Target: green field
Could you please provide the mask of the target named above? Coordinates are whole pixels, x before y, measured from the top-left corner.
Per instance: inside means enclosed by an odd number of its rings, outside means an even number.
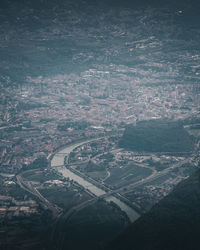
[[[96,180],[104,179],[107,175],[106,169],[105,168],[106,166],[91,164],[80,164],[82,165],[78,165],[77,169],[83,173],[83,174],[87,174],[90,177]]]
[[[150,169],[138,166],[132,165],[128,165],[121,168],[116,168],[110,169],[110,177],[105,180],[105,183],[111,187],[112,188],[119,188],[129,184],[131,184],[142,179],[143,178],[145,178],[151,174],[152,172]]]
[[[70,188],[58,187],[57,186],[53,187],[44,189],[41,189],[40,192],[46,199],[64,209],[65,210],[67,210],[76,205],[80,204],[80,203],[90,199],[92,197],[91,196],[80,188],[75,186],[70,186]]]

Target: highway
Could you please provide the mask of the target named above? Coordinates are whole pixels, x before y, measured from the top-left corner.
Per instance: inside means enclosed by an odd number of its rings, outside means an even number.
[[[68,146],[56,152],[52,158],[51,163],[51,168],[52,168],[59,173],[64,177],[74,181],[78,183],[78,184],[82,186],[91,193],[98,197],[101,197],[109,202],[114,202],[118,207],[119,205],[120,209],[126,213],[131,222],[133,222],[138,219],[140,215],[133,207],[128,205],[121,200],[121,197],[120,199],[116,197],[111,194],[112,191],[108,191],[108,188],[84,175],[83,174],[76,171],[72,171],[72,169],[68,168],[65,167],[64,163],[66,156],[67,158],[66,162],[68,162],[68,159],[69,155],[74,149],[87,143],[93,141],[100,139],[101,138],[96,138],[98,139],[87,140],[83,141],[83,142]]]
[[[95,139],[91,139],[76,143],[72,145],[67,146],[56,152],[52,158],[51,162],[50,167],[61,173],[64,177],[68,177],[74,180],[85,188],[90,190],[88,191],[92,193],[97,197],[73,207],[62,216],[66,220],[73,214],[79,211],[91,203],[96,201],[99,198],[106,199],[104,200],[110,201],[112,200],[111,195],[116,195],[117,196],[112,198],[115,203],[116,201],[116,197],[120,198],[117,205],[121,206],[125,209],[125,213],[128,209],[128,200],[124,207],[122,204],[122,200],[126,201],[127,200],[123,195],[131,191],[135,188],[157,179],[165,175],[172,170],[179,167],[183,164],[188,162],[188,159],[177,163],[166,169],[162,171],[158,172],[154,170],[152,174],[146,178],[133,183],[114,190],[112,190],[107,187],[102,183],[99,183],[79,172],[71,169],[67,169],[64,165],[65,157],[67,164],[69,155],[75,148],[89,142],[97,140],[102,138]],[[54,218],[61,216],[61,209],[56,206],[52,204],[32,185],[30,181],[25,181],[22,174],[16,176],[17,181],[21,188],[25,190],[38,198],[42,203],[45,208],[51,210]],[[133,217],[130,212],[128,216],[132,222],[139,217],[139,214],[133,211]],[[28,172],[33,172],[36,170],[29,170]],[[135,163],[136,165],[141,166],[140,164]],[[148,167],[145,163],[144,167]]]
[[[107,194],[103,197],[118,193],[124,194],[130,192],[128,191],[132,191],[132,189],[147,183],[157,179],[165,175],[171,171],[172,170],[178,168],[182,165],[189,162],[190,160],[191,159],[186,159],[186,160],[179,162],[175,164],[168,168],[158,172],[157,171],[155,172],[151,175],[134,183],[130,184],[129,184],[126,186],[121,187],[121,188],[110,191]]]
[[[62,210],[56,206],[52,204],[43,196],[41,194],[37,189],[38,188],[33,187],[33,186],[30,181],[25,181],[22,176],[23,175],[17,175],[16,178],[17,178],[17,182],[22,189],[30,193],[39,199],[44,207],[49,210],[53,212],[52,213],[53,218],[56,218],[60,216]]]
[[[69,178],[75,181],[82,186],[92,194],[95,196],[90,199],[85,201],[73,207],[64,213],[61,209],[51,203],[32,185],[31,181],[27,181],[23,176],[24,173],[29,173],[37,171],[35,170],[29,170],[17,175],[17,182],[21,188],[38,198],[46,209],[49,209],[52,213],[54,219],[53,224],[54,231],[53,229],[51,237],[52,240],[56,238],[57,244],[56,249],[62,249],[63,242],[65,235],[62,231],[60,227],[69,220],[71,216],[75,214],[84,208],[96,202],[100,198],[105,200],[109,202],[112,201],[118,205],[122,210],[126,212],[131,222],[134,222],[140,215],[133,209],[133,205],[123,195],[130,192],[135,188],[139,186],[147,183],[157,179],[165,175],[174,169],[179,167],[183,164],[188,162],[189,159],[179,162],[164,170],[159,172],[154,170],[152,174],[146,178],[133,183],[114,190],[108,189],[108,187],[104,186],[104,183],[99,183],[79,172],[71,169],[64,166],[65,160],[68,164],[69,155],[75,148],[91,141],[97,140],[101,138],[96,139],[88,140],[62,148],[61,150],[57,150],[53,156],[50,163],[50,169],[53,169],[64,176]],[[143,167],[149,167],[145,163]],[[141,164],[134,163],[140,167]]]

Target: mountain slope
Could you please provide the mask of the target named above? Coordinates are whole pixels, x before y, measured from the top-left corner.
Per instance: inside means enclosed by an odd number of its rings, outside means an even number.
[[[200,229],[200,172],[199,170],[186,180],[183,181],[175,188],[173,192],[156,205],[146,214],[139,219],[115,240],[109,245],[108,249],[122,250],[127,250],[131,249],[136,250],[175,250],[195,250],[200,249],[200,239],[199,235]]]

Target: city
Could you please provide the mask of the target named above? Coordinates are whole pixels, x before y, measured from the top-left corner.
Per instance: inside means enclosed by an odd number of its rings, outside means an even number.
[[[97,4],[99,8],[80,0],[82,9],[70,0],[65,3],[55,3],[47,8],[44,1],[39,1],[43,8],[32,6],[32,1],[28,0],[30,5],[8,3],[9,8],[0,10],[0,53],[1,57],[0,72],[0,193],[0,246],[4,249],[63,249],[67,246],[71,249],[81,249],[82,243],[89,250],[114,238],[153,208],[157,204],[171,193],[178,184],[184,182],[199,169],[200,125],[200,90],[199,79],[200,69],[199,36],[198,27],[190,24],[182,25],[186,9],[163,7],[109,7],[103,2]],[[91,242],[91,234],[95,239]]]

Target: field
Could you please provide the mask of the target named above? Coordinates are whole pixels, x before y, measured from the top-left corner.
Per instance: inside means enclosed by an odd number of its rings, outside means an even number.
[[[105,183],[113,188],[119,188],[129,184],[131,184],[144,178],[145,178],[151,174],[152,172],[151,170],[147,168],[134,165],[127,165],[129,166],[125,166],[122,168],[114,168],[110,169],[110,177],[105,180]]]
[[[83,173],[88,175],[90,177],[95,180],[98,180],[106,178],[107,174],[106,170],[100,166],[95,166],[88,168],[88,165],[84,164],[82,164],[78,166],[77,169]]]
[[[82,190],[80,188],[73,185],[74,186],[70,186],[70,188],[54,186],[54,187],[42,189],[40,191],[43,196],[51,202],[64,209],[67,210],[76,205],[80,204],[80,203],[90,199],[91,197],[89,194]]]

